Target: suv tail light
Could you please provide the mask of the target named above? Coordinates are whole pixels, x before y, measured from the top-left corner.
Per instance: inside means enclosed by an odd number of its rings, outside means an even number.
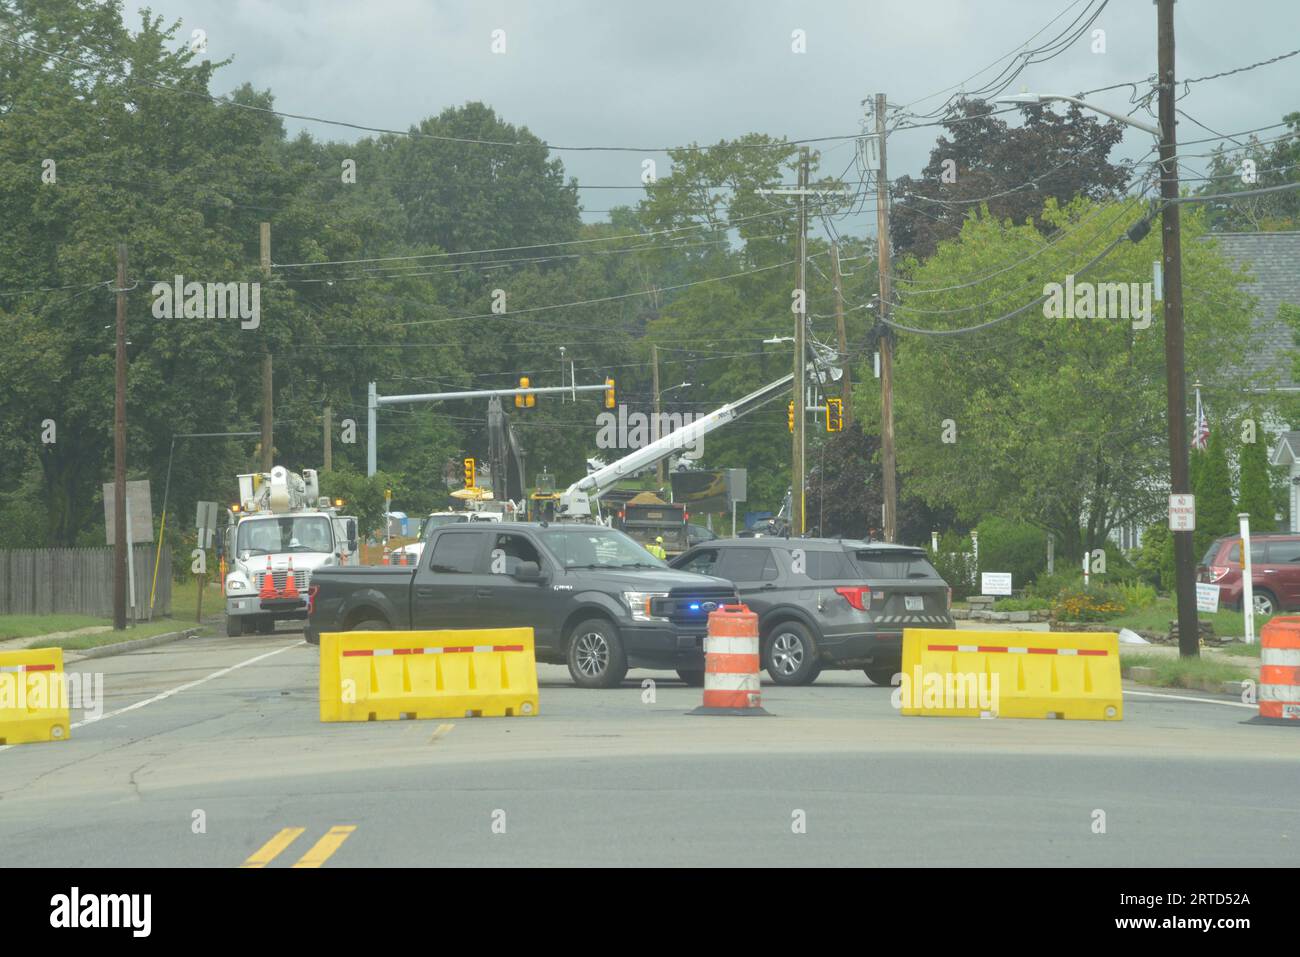
[[[309,586],[307,596],[307,613],[309,617],[313,612],[315,599],[319,589],[318,585],[313,584]]]
[[[1217,566],[1211,566],[1209,569],[1209,583],[1218,582],[1228,575],[1231,570],[1229,567]]]
[[[834,588],[835,592],[845,598],[854,609],[861,611],[869,611],[871,603],[871,597],[870,586],[843,586]]]

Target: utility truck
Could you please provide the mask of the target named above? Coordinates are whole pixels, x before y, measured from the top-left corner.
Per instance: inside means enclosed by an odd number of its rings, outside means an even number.
[[[304,469],[301,476],[277,465],[268,473],[239,474],[239,502],[227,510],[228,521],[220,539],[222,556],[229,563],[224,585],[227,635],[234,637],[247,633],[267,634],[274,631],[276,620],[306,620],[308,616],[308,589],[314,572],[321,567],[360,565],[357,518],[338,514],[339,505],[320,495],[316,470]]]

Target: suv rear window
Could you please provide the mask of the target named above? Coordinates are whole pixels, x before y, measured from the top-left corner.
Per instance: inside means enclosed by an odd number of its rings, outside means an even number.
[[[867,579],[899,579],[922,578],[941,579],[940,575],[921,552],[887,552],[867,550],[859,550],[854,553],[855,563]]]
[[[716,574],[735,582],[744,582],[774,580],[779,576],[770,548],[749,547],[723,549],[721,561]]]
[[[821,581],[855,581],[860,577],[844,551],[838,549],[827,551],[806,551],[805,556],[805,573],[809,579]]]

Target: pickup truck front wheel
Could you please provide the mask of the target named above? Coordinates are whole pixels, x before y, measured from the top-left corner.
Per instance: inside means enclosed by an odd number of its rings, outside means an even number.
[[[620,685],[628,670],[626,655],[617,631],[612,623],[604,619],[593,618],[581,622],[573,629],[568,646],[568,668],[576,685],[586,688],[611,688]]]

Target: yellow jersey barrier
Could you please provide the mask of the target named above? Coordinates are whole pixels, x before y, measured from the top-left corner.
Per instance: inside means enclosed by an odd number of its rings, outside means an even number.
[[[481,716],[535,716],[539,708],[533,628],[427,631],[391,631],[322,633],[320,640],[320,720],[324,722],[443,718]]]
[[[893,694],[903,715],[1122,720],[1123,707],[1117,633],[978,631],[909,628],[904,630],[901,685]]]
[[[62,654],[58,647],[0,652],[0,745],[67,740],[70,733],[70,720]]]

